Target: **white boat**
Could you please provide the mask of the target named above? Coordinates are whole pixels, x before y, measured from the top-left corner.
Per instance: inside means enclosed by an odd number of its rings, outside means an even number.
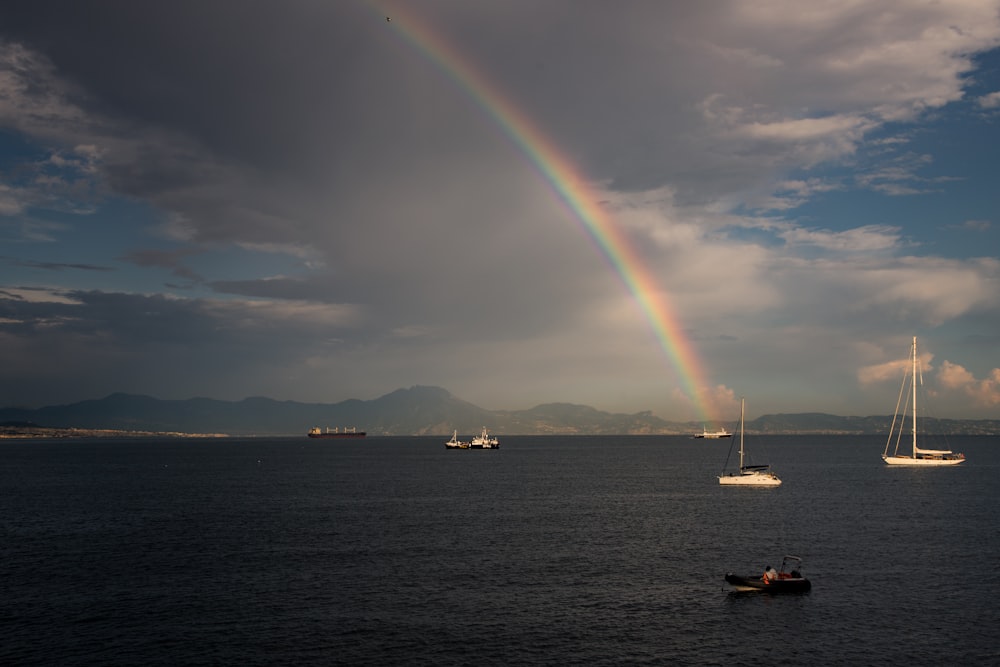
[[[922,381],[922,374],[918,374],[917,355],[917,340],[914,335],[911,348],[911,369],[905,373],[887,443],[882,458],[888,465],[934,466],[955,465],[963,462],[965,458],[963,454],[945,450],[919,448],[917,442],[917,383]],[[911,450],[909,454],[900,454],[899,448],[908,406],[911,410]],[[911,389],[909,403],[900,408],[908,381]],[[888,453],[895,436],[895,445],[892,454]]]
[[[731,437],[732,434],[723,428],[716,431],[710,432],[707,431],[707,427],[703,427],[703,432],[700,434],[695,434],[693,437],[697,439],[722,439]]]
[[[760,486],[772,487],[780,485],[781,481],[771,470],[769,465],[745,465],[744,425],[745,400],[741,398],[741,412],[739,426],[739,468],[735,471],[728,473],[724,471],[719,477],[719,485]],[[733,448],[730,447],[730,455]],[[728,455],[726,463],[728,466]]]
[[[461,441],[457,437],[457,430],[455,430],[451,439],[451,440],[445,442],[446,448],[451,448],[466,449],[470,447],[470,443]]]
[[[473,437],[470,444],[471,448],[495,449],[500,447],[498,439],[488,434],[486,427],[483,427],[481,435]]]

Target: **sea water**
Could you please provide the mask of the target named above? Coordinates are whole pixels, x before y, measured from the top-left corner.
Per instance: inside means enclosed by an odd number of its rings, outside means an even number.
[[[986,437],[952,438],[951,446],[969,459],[949,468],[888,467],[879,460],[885,441],[880,437],[816,436],[748,437],[748,448],[765,454],[784,483],[778,488],[721,487],[717,482],[730,442],[672,437],[503,437],[500,450],[447,450],[444,435],[433,438],[378,438],[346,441],[277,439],[0,441],[0,663],[22,665],[685,665],[739,664],[880,665],[1000,664],[1000,522],[1000,440]],[[734,594],[722,580],[727,571],[754,575],[786,554],[799,555],[813,591],[802,595]]]

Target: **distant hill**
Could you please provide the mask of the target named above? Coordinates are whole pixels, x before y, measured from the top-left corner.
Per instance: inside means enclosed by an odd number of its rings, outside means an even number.
[[[312,426],[348,428],[355,427],[372,435],[446,435],[457,429],[460,434],[472,435],[485,426],[494,434],[683,435],[702,431],[702,423],[664,421],[648,411],[631,414],[603,412],[587,406],[556,402],[516,411],[490,411],[457,398],[442,387],[416,386],[400,389],[373,400],[353,399],[334,404],[304,403],[256,397],[235,401],[195,398],[183,400],[161,400],[147,396],[118,393],[99,399],[36,409],[0,408],[0,423],[28,423],[51,428],[113,429],[117,430],[190,433],[225,433],[233,435],[302,435]],[[747,432],[776,434],[789,433],[868,434],[888,433],[891,416],[843,417],[820,413],[766,415],[746,423]],[[923,421],[928,433],[1000,435],[1000,420],[939,420],[928,418]]]

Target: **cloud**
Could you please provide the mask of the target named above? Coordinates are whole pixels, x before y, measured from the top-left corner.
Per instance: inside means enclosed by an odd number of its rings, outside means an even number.
[[[5,374],[19,385],[25,397],[56,380],[81,396],[139,389],[146,377],[158,378],[154,394],[181,397],[191,397],[190,374],[197,373],[202,390],[197,395],[240,397],[253,393],[246,389],[232,391],[234,379],[248,387],[259,386],[264,377],[284,369],[285,378],[272,383],[280,396],[293,395],[290,385],[308,379],[308,362],[331,346],[350,348],[366,344],[357,327],[363,321],[361,311],[355,306],[286,301],[185,299],[158,295],[120,294],[89,292],[43,292],[35,290],[6,290],[6,298],[0,298],[0,339],[19,353],[5,355]],[[52,360],[49,365],[36,363],[43,356]]]
[[[128,252],[122,259],[141,267],[151,267],[166,268],[175,276],[195,282],[201,282],[205,279],[194,271],[183,265],[183,259],[198,254],[199,250],[189,247],[181,247],[168,250],[156,249],[139,249]]]
[[[899,382],[905,374],[910,372],[912,362],[908,359],[899,359],[878,364],[863,367],[857,370],[858,382],[862,385],[870,385],[883,383],[892,380]],[[923,353],[918,356],[918,367],[929,371],[934,367],[929,363],[934,356]]]
[[[24,210],[25,206],[23,194],[20,190],[5,184],[0,184],[0,215],[5,216],[12,216]]]
[[[967,220],[960,224],[958,228],[978,232],[985,232],[991,229],[992,223],[986,220]]]
[[[1000,107],[1000,91],[978,97],[976,101],[979,106],[984,109],[991,110]]]
[[[24,44],[5,42],[6,92],[0,118],[30,135],[57,140],[81,153],[88,147],[90,177],[126,195],[145,198],[160,208],[187,242],[229,241],[295,247],[304,231],[317,231],[326,212],[312,185],[324,186],[349,215],[358,189],[377,163],[388,186],[397,176],[381,157],[391,153],[404,174],[420,163],[428,177],[449,168],[448,161],[481,158],[483,126],[454,123],[452,136],[468,148],[463,154],[453,141],[433,141],[425,119],[453,113],[455,96],[418,95],[421,86],[437,85],[442,77],[409,63],[386,74],[383,62],[371,59],[355,70],[325,67],[331,47],[308,43],[313,52],[291,69],[266,60],[286,38],[272,31],[253,46],[233,35],[227,53],[193,35],[189,48],[215,54],[195,69],[180,69],[189,51],[158,51],[172,25],[184,24],[185,8],[143,14],[132,11],[108,18],[108,27],[125,21],[147,40],[118,73],[133,86],[127,96],[116,92],[115,105],[79,104],[91,99],[78,81],[92,80],[95,89],[107,93],[111,82],[103,66],[123,46],[110,31],[102,51],[79,57],[71,64],[77,83],[58,77],[53,62]],[[659,7],[654,14],[679,30],[666,39],[626,13],[615,16],[617,30],[632,30],[631,40],[611,42],[605,68],[635,73],[611,87],[632,86],[621,94],[645,96],[647,104],[615,105],[617,123],[607,124],[610,97],[575,107],[573,123],[563,113],[567,92],[594,88],[574,78],[584,71],[566,66],[591,49],[598,33],[561,30],[560,52],[545,62],[562,75],[559,96],[535,84],[544,70],[519,79],[527,89],[523,104],[606,182],[627,190],[642,179],[645,189],[672,183],[680,202],[711,200],[722,195],[717,180],[690,177],[722,166],[718,158],[726,155],[730,193],[741,188],[767,207],[801,206],[809,194],[775,199],[755,190],[785,187],[766,180],[770,169],[803,167],[854,155],[860,142],[883,122],[961,98],[961,74],[972,67],[966,53],[989,45],[997,19],[986,10],[967,5],[916,8],[898,3],[872,8],[854,6],[802,12],[781,1],[748,8],[737,2],[727,12]],[[232,85],[217,87],[213,75],[238,53],[260,77],[258,88],[284,91],[290,100],[309,90],[316,97],[308,110],[276,106],[277,99],[247,105]],[[509,25],[523,25],[525,6],[449,15],[444,30],[471,59],[489,60],[488,43],[467,41],[479,21],[488,21],[499,34]],[[325,25],[339,38],[366,25],[361,14],[341,13],[335,23],[327,10],[293,3],[280,13],[282,25]],[[894,194],[926,190],[913,185],[912,170],[895,167],[872,172],[862,183]],[[701,95],[704,124],[663,97],[682,80],[685,95]],[[339,88],[345,95],[364,90],[371,124],[352,116],[354,107],[330,95]],[[566,12],[556,7],[532,11],[536,29],[565,24]],[[243,10],[247,26],[274,24],[272,9]],[[297,186],[271,178],[276,168],[305,176]],[[320,254],[336,253],[336,239],[317,233]],[[371,148],[351,165],[340,160],[364,142]],[[575,21],[607,21],[608,16],[573,10]],[[401,123],[389,112],[398,105],[412,110],[408,123]],[[69,52],[79,35],[68,31],[59,49]],[[526,65],[518,56],[504,58],[513,72]],[[673,63],[698,62],[699,77]],[[266,129],[280,118],[283,142]],[[637,86],[639,81],[668,81],[671,87]],[[607,145],[630,159],[607,159]],[[502,69],[492,72],[504,86],[510,73]],[[347,40],[365,54],[374,47]],[[142,67],[159,78],[137,77]],[[753,145],[754,159],[740,164]],[[203,100],[197,110],[184,100]],[[725,82],[724,94],[710,82]],[[184,94],[164,99],[165,90]]]
[[[900,228],[880,225],[873,225],[837,232],[826,230],[812,230],[801,228],[793,228],[779,234],[788,244],[813,246],[831,251],[856,253],[861,252],[886,251],[897,248],[901,245],[899,236]]]
[[[61,288],[28,287],[5,287],[0,293],[4,299],[9,299],[24,303],[44,303],[67,304],[76,304],[80,302],[67,295]]]
[[[80,93],[77,89],[58,78],[55,67],[45,56],[20,43],[0,39],[0,121],[7,127],[14,127],[30,135],[56,139],[66,139],[69,128],[87,126],[86,115],[77,107],[67,102],[68,97]]]
[[[858,174],[855,180],[858,185],[889,195],[895,196],[921,194],[929,191],[926,185],[928,181],[918,175],[919,170],[927,167],[932,161],[932,156],[908,153],[896,156],[878,168]]]
[[[53,271],[61,271],[67,269],[104,272],[115,270],[111,267],[82,263],[61,263],[57,262],[25,261],[10,257],[6,257],[0,256],[0,260],[6,261],[15,265],[31,268],[35,268]]]
[[[1000,405],[1000,368],[995,368],[990,372],[989,377],[981,380],[975,378],[973,374],[961,366],[944,360],[937,376],[938,382],[947,389],[960,391],[979,405],[988,407]]]
[[[839,183],[817,178],[811,178],[807,180],[789,180],[776,183],[773,187],[773,192],[759,201],[749,201],[750,208],[756,211],[777,211],[794,209],[806,203],[817,195],[842,189],[843,185]]]
[[[865,128],[872,126],[862,118],[847,116],[834,116],[821,118],[788,119],[769,123],[753,122],[736,128],[735,133],[751,138],[781,142],[794,142],[827,140],[832,137],[836,137],[838,142],[847,140],[846,145],[850,145],[863,134]]]
[[[730,423],[738,418],[740,401],[733,389],[720,384],[714,386],[702,388],[696,399],[699,406],[703,406],[709,415],[714,415],[723,422]],[[673,390],[671,396],[672,401],[679,406],[685,406],[686,416],[692,419],[696,419],[700,413],[700,407],[696,407],[691,397],[678,388]]]
[[[976,309],[988,309],[994,307],[996,297],[993,291],[997,286],[997,260],[961,261],[939,258],[905,257],[889,262],[852,262],[855,272],[850,274],[844,272],[838,276],[838,282],[853,297],[845,309],[845,313],[853,312],[857,316],[872,316],[880,311],[885,318],[919,322],[928,326],[936,326]]]
[[[937,385],[941,388],[936,393],[936,401],[945,400],[943,392],[956,392],[973,401],[976,405],[988,408],[994,406],[1000,405],[1000,368],[994,368],[986,379],[978,379],[970,372],[962,366],[945,360],[941,364],[935,375]],[[892,380],[899,382],[904,375],[910,371],[911,360],[902,359],[864,367],[858,370],[858,381],[862,386],[880,384]],[[933,356],[923,352],[918,360],[918,367],[928,377],[935,368],[929,363]]]

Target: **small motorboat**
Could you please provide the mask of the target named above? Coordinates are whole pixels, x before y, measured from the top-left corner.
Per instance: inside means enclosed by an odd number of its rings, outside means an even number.
[[[776,571],[769,565],[762,576],[742,576],[731,573],[725,574],[725,581],[741,592],[758,591],[775,594],[782,593],[800,593],[809,591],[811,587],[810,581],[801,575],[801,557],[786,555],[782,560],[781,567]]]

